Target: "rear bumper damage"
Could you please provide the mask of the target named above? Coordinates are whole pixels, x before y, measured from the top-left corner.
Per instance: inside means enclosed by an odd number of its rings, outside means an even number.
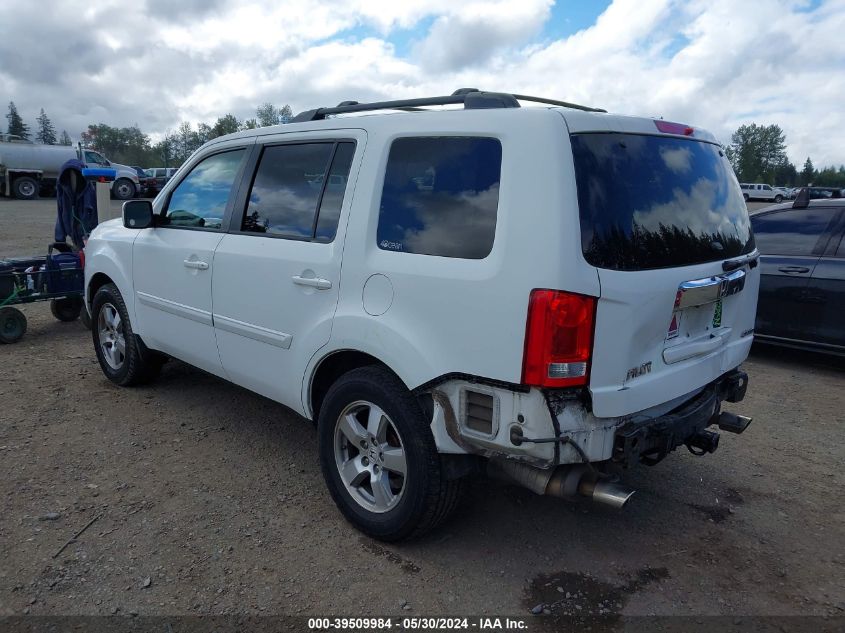
[[[623,469],[639,463],[654,465],[681,445],[698,455],[716,451],[719,434],[707,428],[714,425],[725,431],[742,433],[751,419],[721,411],[722,402],[740,402],[744,397],[748,382],[747,374],[735,368],[693,395],[665,405],[662,409],[619,418],[595,418],[580,398],[571,393],[530,391],[514,392],[462,380],[447,381],[427,391],[433,399],[432,429],[440,453],[482,457],[489,475],[527,487],[537,493],[567,498],[589,497],[618,508],[625,505],[633,492],[613,482],[613,478]]]
[[[706,428],[717,423],[723,430],[741,434],[749,424],[751,419],[721,412],[721,403],[725,401],[734,403],[743,400],[749,379],[745,372],[734,370],[709,385],[696,396],[677,409],[665,415],[651,419],[627,421],[618,427],[615,434],[612,461],[626,468],[638,462],[653,466],[679,446],[686,445],[694,454],[713,453],[718,445],[719,434]]]

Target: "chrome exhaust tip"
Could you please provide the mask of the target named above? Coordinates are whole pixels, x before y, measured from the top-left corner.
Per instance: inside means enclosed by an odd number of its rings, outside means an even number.
[[[635,491],[617,483],[609,482],[583,480],[579,486],[579,493],[591,499],[592,501],[603,504],[618,510],[623,509],[635,493]]]

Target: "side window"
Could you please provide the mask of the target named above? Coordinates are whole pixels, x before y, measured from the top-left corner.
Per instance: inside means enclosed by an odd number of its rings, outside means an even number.
[[[461,137],[412,137],[396,139],[390,148],[381,200],[377,233],[378,247],[385,250],[469,259],[482,259],[490,253],[494,241],[498,204],[502,154],[501,143],[495,138]]]
[[[772,190],[771,186],[767,185],[763,185],[763,190],[769,191],[773,191]]]
[[[751,218],[756,245],[762,254],[779,255],[810,256],[817,252],[816,247],[831,219],[831,209],[818,208],[788,209],[783,211],[769,213]]]
[[[191,227],[220,230],[228,201],[234,182],[245,154],[245,150],[239,149],[210,156],[194,166],[190,173],[183,179],[172,192],[161,225],[169,226]]]
[[[319,142],[265,147],[261,157],[242,222],[241,230],[282,237],[329,242],[334,239],[355,146],[353,142]]]
[[[103,165],[108,165],[108,163],[99,153],[89,150],[85,150],[85,162],[90,164]]]

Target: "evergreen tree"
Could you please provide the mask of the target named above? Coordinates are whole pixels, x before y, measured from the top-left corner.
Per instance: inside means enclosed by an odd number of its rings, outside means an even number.
[[[72,141],[66,130],[63,130],[60,136],[58,143],[59,145],[70,146],[72,145]]]
[[[8,123],[7,133],[11,135],[15,135],[25,139],[28,139],[30,135],[29,130],[29,126],[23,122],[23,120],[19,114],[13,101],[10,101],[8,114],[6,116]]]
[[[38,130],[36,136],[36,140],[41,143],[53,145],[57,143],[56,131],[52,123],[42,108],[38,117],[37,116]]]
[[[813,183],[815,178],[815,168],[809,156],[806,160],[802,170],[800,174],[801,185],[809,185]]]
[[[774,171],[787,163],[785,135],[778,125],[772,125],[764,126],[753,123],[740,126],[732,136],[732,142],[726,153],[733,166],[738,177],[741,182],[768,182],[774,180]]]

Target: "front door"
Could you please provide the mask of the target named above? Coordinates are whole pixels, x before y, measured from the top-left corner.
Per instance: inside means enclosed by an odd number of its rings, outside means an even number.
[[[267,140],[262,148],[251,189],[239,196],[228,233],[218,245],[214,259],[215,273],[213,279],[214,323],[222,364],[230,380],[301,411],[303,372],[312,356],[329,341],[341,277],[341,261],[347,214],[354,187],[353,158],[362,154],[365,138],[362,131],[333,131],[329,134],[312,135],[294,142],[286,142],[288,134]]]
[[[133,247],[133,272],[136,310],[135,325],[138,333],[149,347],[159,350],[216,375],[224,375],[216,345],[212,319],[212,280],[214,251],[224,235],[224,224],[246,150],[239,148],[211,155],[198,162],[170,194],[156,220],[156,227],[140,231]]]

